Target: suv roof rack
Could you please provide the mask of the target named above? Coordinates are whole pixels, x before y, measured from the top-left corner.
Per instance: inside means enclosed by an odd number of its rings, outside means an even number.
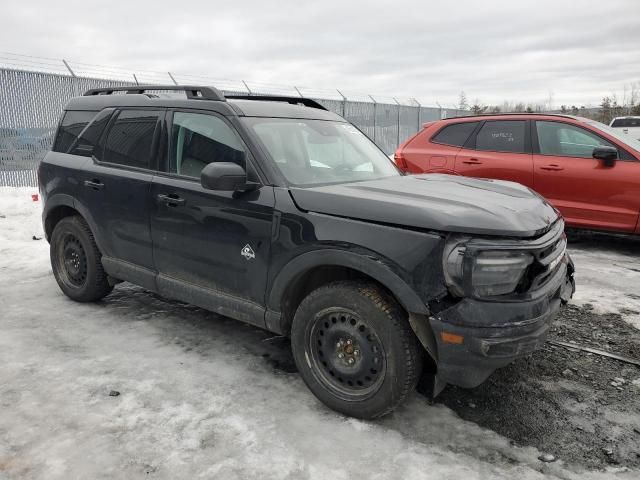
[[[225,97],[219,90],[214,87],[204,86],[161,85],[138,85],[134,86],[114,87],[99,88],[91,89],[84,93],[84,96],[106,95],[110,95],[115,92],[124,91],[128,94],[143,94],[147,91],[152,90],[184,91],[189,99],[213,100],[218,101],[226,101]]]
[[[307,107],[328,111],[328,109],[318,102],[312,99],[303,97],[274,96],[262,95],[227,95],[226,98],[231,99],[247,100],[266,101],[283,102],[295,105],[303,105]]]

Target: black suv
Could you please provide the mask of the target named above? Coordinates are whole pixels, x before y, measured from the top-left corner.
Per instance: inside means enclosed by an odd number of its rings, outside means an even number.
[[[448,383],[466,387],[478,386],[497,368],[542,346],[553,315],[573,293],[573,265],[566,252],[565,226],[557,211],[531,190],[515,183],[439,175],[405,176],[360,130],[312,100],[300,98],[226,96],[212,87],[134,87],[92,90],[68,102],[51,151],[39,166],[40,191],[45,201],[43,219],[54,275],[62,291],[73,300],[88,302],[100,300],[120,281],[131,282],[165,297],[190,303],[289,337],[301,377],[316,396],[334,410],[360,418],[374,418],[392,411],[414,388],[426,361],[435,369],[434,394]]]

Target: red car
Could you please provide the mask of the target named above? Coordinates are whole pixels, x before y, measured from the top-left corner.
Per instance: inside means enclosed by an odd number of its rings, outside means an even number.
[[[569,226],[591,229],[640,234],[640,142],[605,125],[588,119],[570,116],[543,114],[497,114],[441,120],[425,124],[423,129],[399,147],[394,156],[396,164],[407,173],[441,173],[515,181],[534,189],[560,210]]]

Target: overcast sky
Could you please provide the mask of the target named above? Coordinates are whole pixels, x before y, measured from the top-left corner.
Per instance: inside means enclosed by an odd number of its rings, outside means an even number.
[[[99,2],[64,0],[23,0],[4,3],[0,38],[0,54],[7,62],[7,52],[140,70],[204,75],[218,79],[244,79],[250,82],[297,85],[317,89],[339,89],[349,97],[366,93],[383,96],[414,97],[426,106],[438,103],[448,107],[458,103],[459,93],[464,90],[470,102],[500,103],[504,100],[544,103],[552,95],[555,108],[563,104],[598,104],[603,95],[616,92],[621,96],[625,85],[640,81],[640,0],[467,1],[453,0],[442,2],[412,1],[288,1],[242,0],[228,3],[211,0]]]

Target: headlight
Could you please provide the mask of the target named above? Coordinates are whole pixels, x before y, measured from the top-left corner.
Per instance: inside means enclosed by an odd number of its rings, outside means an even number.
[[[491,296],[508,294],[513,292],[516,288],[525,272],[527,267],[532,263],[533,259],[532,255],[525,253],[511,253],[495,251],[493,252],[483,252],[476,257],[473,267],[472,278],[472,284],[476,294],[479,296]]]
[[[533,257],[530,253],[498,250],[492,251],[471,251],[464,242],[459,241],[445,249],[445,279],[452,293],[459,296],[477,296],[484,297],[508,294],[514,292],[529,265],[533,262]]]

